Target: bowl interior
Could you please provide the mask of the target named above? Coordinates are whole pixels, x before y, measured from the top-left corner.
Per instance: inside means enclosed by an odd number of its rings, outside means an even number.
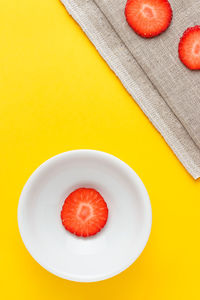
[[[136,259],[143,249],[149,237],[151,225],[151,211],[150,202],[146,191],[142,183],[133,170],[120,160],[110,155],[96,151],[73,151],[59,155],[49,160],[37,169],[30,178],[23,191],[20,200],[18,214],[19,227],[24,242],[27,248],[34,258],[44,267],[53,273],[61,277],[78,281],[94,281],[104,279],[113,276],[126,268]],[[65,230],[61,222],[60,214],[62,206],[66,197],[75,189],[81,187],[86,187],[95,188],[103,197],[107,203],[109,211],[108,222],[101,232],[94,236],[89,238],[83,238],[77,237]]]

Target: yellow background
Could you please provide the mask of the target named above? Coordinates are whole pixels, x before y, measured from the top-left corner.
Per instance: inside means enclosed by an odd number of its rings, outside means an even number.
[[[0,232],[1,243],[0,254],[0,299],[71,299],[75,300],[110,299],[200,299],[199,282],[200,256],[200,180],[195,182],[185,170],[167,145],[123,87],[92,45],[58,0],[0,0],[0,135],[1,139],[0,156],[0,177],[1,189]],[[153,214],[152,232],[147,246],[135,264],[118,276],[102,282],[86,284],[70,282],[59,278],[47,272],[34,261],[24,247],[19,234],[17,224],[17,211],[18,199],[23,186],[30,175],[43,161],[66,150],[88,148],[106,151],[115,155],[130,165],[140,176],[147,188],[151,199]]]

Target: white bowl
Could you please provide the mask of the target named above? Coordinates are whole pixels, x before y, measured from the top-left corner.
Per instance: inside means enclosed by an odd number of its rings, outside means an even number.
[[[137,174],[126,164],[119,159],[107,153],[91,150],[75,150],[58,155],[48,160],[39,167],[31,176],[23,189],[18,206],[18,224],[22,239],[27,249],[35,260],[43,267],[57,276],[74,281],[85,282],[92,282],[107,279],[119,273],[127,268],[136,260],[143,250],[149,238],[152,220],[151,205],[146,189]],[[107,203],[109,211],[108,221],[103,230],[93,237],[85,238],[77,237],[65,230],[61,222],[60,213],[65,198],[75,189],[81,187],[90,187],[98,190]]]

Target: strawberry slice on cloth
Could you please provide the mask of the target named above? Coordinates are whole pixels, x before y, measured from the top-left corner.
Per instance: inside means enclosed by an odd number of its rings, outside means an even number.
[[[165,31],[169,26],[171,22],[172,18],[172,9],[170,3],[166,0],[128,0],[125,9],[125,15],[128,23],[137,34],[141,36],[146,38],[150,38],[158,35]]]
[[[200,70],[200,26],[196,24],[196,26],[188,28],[184,33],[180,40],[179,45],[178,51],[179,53],[179,57],[182,63],[188,68],[192,70]]]

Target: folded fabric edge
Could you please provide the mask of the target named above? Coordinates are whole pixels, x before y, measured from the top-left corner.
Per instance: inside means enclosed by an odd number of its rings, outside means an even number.
[[[158,115],[156,111],[156,107],[149,107],[148,98],[145,103],[146,95],[143,95],[141,90],[138,86],[126,71],[120,61],[120,58],[113,54],[109,46],[102,37],[103,35],[99,33],[89,18],[88,14],[91,15],[95,5],[93,1],[87,1],[87,7],[84,9],[78,5],[77,1],[61,0],[68,12],[76,21],[94,45],[100,54],[123,84],[126,89],[134,99],[146,115],[162,136],[186,169],[192,176],[195,180],[200,177],[200,151],[176,116],[170,110],[170,119],[173,118],[173,124],[178,124],[178,128],[182,130],[182,137],[184,135],[184,139],[180,140],[175,134],[168,124],[167,120]],[[97,12],[101,15],[101,19],[105,18],[104,22],[108,22],[107,20],[100,10]],[[92,10],[88,11],[88,5],[89,5]],[[95,6],[95,13],[98,8]],[[110,30],[114,30],[110,26]]]

